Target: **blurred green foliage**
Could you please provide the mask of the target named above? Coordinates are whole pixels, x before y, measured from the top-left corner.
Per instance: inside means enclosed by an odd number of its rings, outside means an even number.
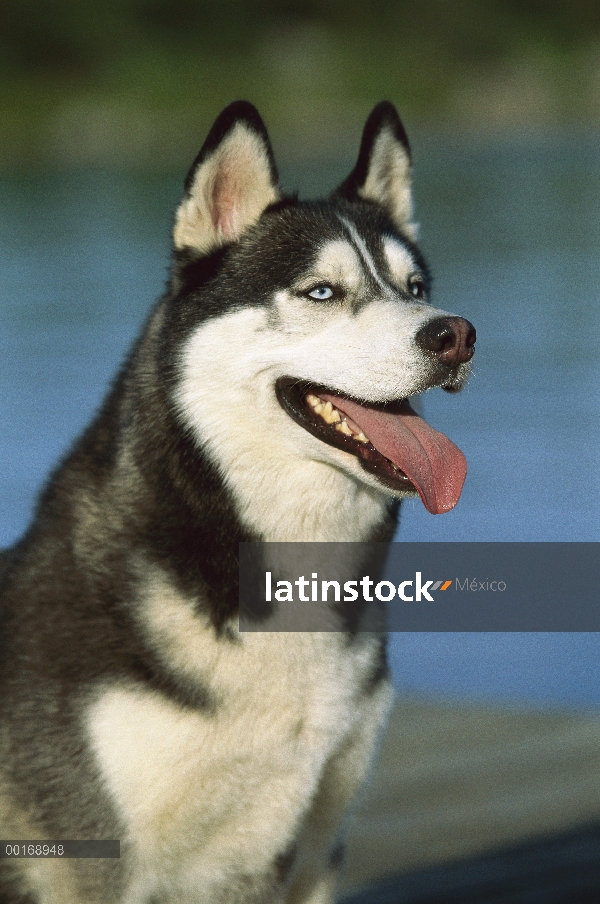
[[[167,163],[188,149],[191,140],[229,100],[243,96],[257,104],[271,127],[288,137],[292,149],[298,137],[317,148],[362,120],[371,105],[385,96],[395,101],[406,118],[447,126],[502,127],[597,121],[600,117],[600,3],[589,0],[245,0],[33,0],[2,0],[0,7],[0,160],[10,165],[34,160]]]

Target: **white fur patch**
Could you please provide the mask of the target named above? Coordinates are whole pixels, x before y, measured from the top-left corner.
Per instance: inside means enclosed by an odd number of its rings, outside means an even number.
[[[405,291],[407,290],[407,282],[408,278],[417,268],[414,260],[409,250],[402,244],[396,240],[390,237],[385,237],[383,241],[383,246],[385,255],[393,280],[397,284]]]
[[[320,250],[309,273],[305,278],[307,288],[316,282],[329,283],[346,287],[351,291],[359,288],[363,280],[363,273],[360,260],[355,250],[347,241],[340,239],[326,243]]]

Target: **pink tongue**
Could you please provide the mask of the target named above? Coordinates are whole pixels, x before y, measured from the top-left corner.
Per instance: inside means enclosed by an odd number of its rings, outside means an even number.
[[[465,456],[445,435],[433,429],[405,403],[403,412],[395,414],[366,407],[355,402],[324,393],[318,393],[321,397],[349,416],[363,431],[376,449],[404,472],[417,489],[424,504],[430,513],[437,514],[446,512],[453,508],[459,500],[466,475],[467,467]]]

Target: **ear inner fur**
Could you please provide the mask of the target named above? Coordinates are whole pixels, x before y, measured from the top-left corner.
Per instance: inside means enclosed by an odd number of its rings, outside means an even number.
[[[174,232],[174,244],[177,249],[188,247],[205,254],[228,242],[237,240],[246,229],[256,222],[266,207],[280,199],[276,168],[267,132],[255,108],[245,102],[236,102],[228,107],[217,119],[186,180],[186,193],[176,213]]]
[[[344,181],[335,194],[351,201],[362,200],[371,201],[383,207],[390,216],[397,228],[412,240],[416,238],[416,226],[412,221],[411,162],[410,146],[402,123],[393,105],[385,100],[376,106],[369,117],[364,129],[357,164],[348,178]]]

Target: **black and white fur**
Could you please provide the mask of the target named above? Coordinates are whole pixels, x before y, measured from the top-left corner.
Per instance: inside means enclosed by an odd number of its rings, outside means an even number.
[[[374,403],[410,396],[433,385],[461,388],[469,364],[441,370],[413,341],[419,328],[443,313],[427,304],[428,271],[414,243],[408,141],[393,106],[380,103],[367,122],[357,167],[330,200],[302,204],[281,194],[266,128],[252,105],[237,101],[220,114],[192,168],[175,218],[172,278],[97,417],[50,479],[26,537],[3,557],[0,704],[0,836],[5,839],[121,839],[121,860],[0,860],[0,904],[326,904],[334,899],[345,813],[364,779],[391,701],[382,635],[240,633],[237,627],[237,553],[239,541],[357,541],[392,538],[398,499],[411,491],[389,490],[350,453],[323,442],[292,419],[277,399],[276,382],[287,374]],[[315,286],[341,286],[337,297],[323,300],[310,295]]]

